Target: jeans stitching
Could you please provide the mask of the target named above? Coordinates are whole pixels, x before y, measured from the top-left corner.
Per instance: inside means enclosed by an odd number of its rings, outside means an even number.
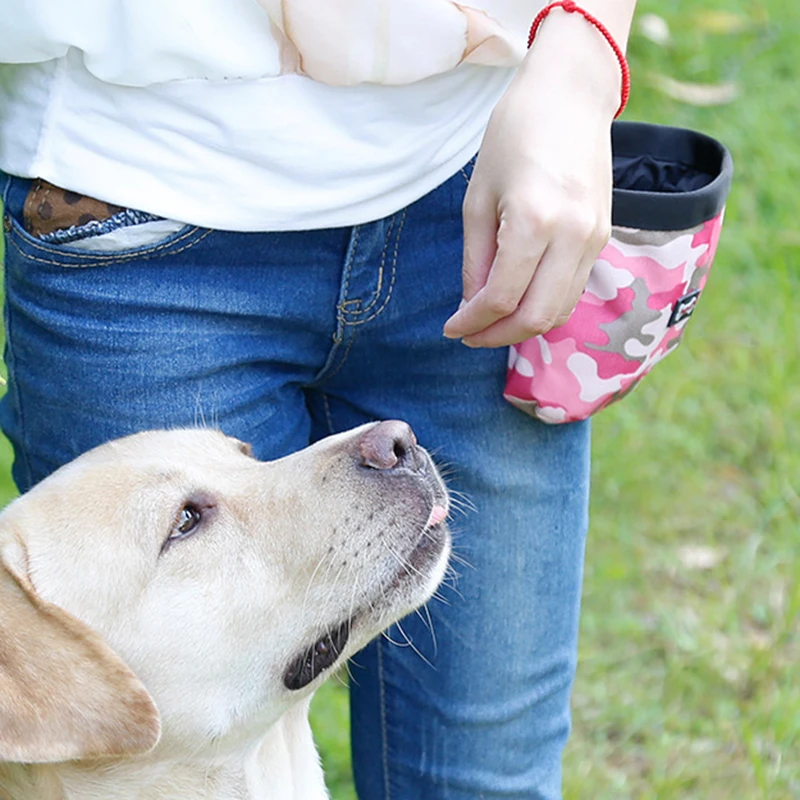
[[[383,287],[385,267],[386,254],[395,224],[395,216],[393,216],[390,221],[385,237],[378,274],[377,284],[367,305],[363,307],[359,307],[353,311],[349,311],[345,310],[345,313],[355,317],[366,314],[377,304]],[[346,301],[342,304],[345,306],[352,303],[360,306],[361,300],[357,299],[350,301]],[[356,324],[351,322],[347,322],[344,324]]]
[[[396,278],[396,268],[399,249],[400,238],[403,228],[406,216],[405,208],[402,213],[395,238],[395,243],[392,261],[391,276],[387,294],[381,306],[371,315],[363,319],[358,319],[351,321],[345,321],[346,325],[353,326],[362,325],[373,320],[383,312],[390,302],[395,284]],[[380,269],[383,270],[383,262]]]
[[[382,642],[382,637],[379,637],[376,642],[377,654],[377,661],[379,692],[380,719],[381,731],[381,753],[383,770],[384,788],[384,800],[390,800],[391,790],[389,771],[388,738],[388,733],[384,668]]]
[[[346,322],[344,316],[346,313],[347,296],[354,263],[357,251],[360,234],[361,230],[361,226],[355,226],[353,230],[353,239],[352,243],[345,267],[345,279],[342,294],[342,300],[336,309],[339,313],[338,322],[345,326]]]
[[[466,184],[469,185],[472,177],[477,156],[477,155],[471,158],[467,163],[467,164],[461,167],[460,171],[465,180]],[[467,167],[470,167],[469,175],[467,172]]]
[[[128,256],[111,256],[107,257],[89,256],[85,258],[80,254],[68,254],[72,257],[79,258],[91,263],[71,264],[66,264],[61,261],[57,261],[41,258],[25,252],[15,240],[18,234],[10,235],[6,239],[9,244],[13,246],[22,257],[36,262],[66,269],[82,269],[126,263],[142,258],[167,249],[191,236],[201,229],[196,226],[176,239],[162,244],[154,248],[133,253]],[[167,252],[161,253],[158,257],[182,253],[199,243],[214,231],[214,229],[208,229],[201,236],[178,249],[171,249]],[[35,247],[39,246],[31,242],[28,246]],[[50,252],[54,251],[44,248],[38,248]]]
[[[309,383],[309,387],[318,387],[322,381],[337,374],[344,364],[352,346],[354,336],[350,337],[344,352],[337,364],[337,356],[339,348],[344,340],[344,336],[347,325],[345,318],[345,309],[347,302],[347,293],[351,278],[359,242],[361,226],[353,226],[351,235],[351,239],[343,266],[339,297],[336,304],[336,328],[332,337],[333,345],[329,352],[326,362]]]
[[[114,254],[104,255],[73,253],[67,254],[71,257],[79,258],[84,261],[94,261],[98,264],[74,265],[77,268],[106,264],[120,263],[132,260],[158,252],[181,242],[202,229],[199,227],[193,227],[175,239],[144,250],[139,250],[127,256]],[[42,259],[32,255],[27,255],[14,239],[19,238],[19,233],[13,231],[7,240],[24,256],[39,262],[58,266],[73,267],[59,262]],[[54,248],[45,247],[34,241],[27,242],[29,247],[54,255],[63,255],[60,251]],[[208,228],[196,241],[185,247],[174,251],[176,253],[183,252],[187,247],[200,241],[214,231]]]
[[[129,259],[149,254],[181,242],[203,228],[199,226],[193,226],[172,240],[159,243],[154,246],[139,250],[129,255],[124,255],[113,253],[107,254],[85,253],[78,252],[65,254],[72,257],[78,257],[85,261],[95,261],[103,263],[120,259]],[[37,239],[25,231],[24,226],[6,210],[5,214],[9,221],[8,240],[19,239],[32,249],[37,250],[50,255],[64,257],[63,251],[59,248],[48,244]],[[7,205],[5,195],[9,191],[12,182],[9,178],[4,196],[4,205]],[[206,235],[215,229],[208,229]],[[20,246],[15,244],[18,250]],[[22,234],[18,228],[24,232]]]
[[[338,364],[333,371],[326,373],[325,368],[315,377],[311,385],[314,386],[318,385],[323,380],[329,380],[335,376],[343,367],[347,359],[356,337],[355,332],[354,331],[351,335],[344,352],[341,356]],[[335,344],[336,348],[341,342],[341,340]]]

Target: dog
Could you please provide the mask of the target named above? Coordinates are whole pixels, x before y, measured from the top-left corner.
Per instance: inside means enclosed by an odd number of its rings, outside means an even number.
[[[269,463],[254,459],[248,446],[215,430],[148,431],[104,444],[69,463],[11,503],[0,516],[0,799],[5,800],[322,800],[328,797],[306,713],[313,691],[340,665],[386,627],[430,599],[444,576],[451,546],[448,491],[433,462],[405,423],[385,420],[327,438],[299,452]]]

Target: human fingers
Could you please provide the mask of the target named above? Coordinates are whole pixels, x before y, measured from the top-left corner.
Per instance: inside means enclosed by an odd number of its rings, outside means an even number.
[[[476,166],[465,197],[462,212],[464,237],[462,271],[462,280],[463,286],[462,297],[464,302],[469,302],[485,285],[497,252],[497,237],[499,224],[497,214],[497,199],[481,178],[481,170]]]
[[[480,235],[493,240],[493,257],[490,263],[483,262],[477,270],[470,259],[464,261],[464,301],[459,309],[446,323],[444,334],[452,338],[461,338],[477,333],[514,312],[524,296],[547,245],[552,221],[540,210],[544,207],[523,196],[505,200],[501,212],[484,213],[482,218],[472,217],[465,213],[465,237]],[[499,222],[493,226],[485,221],[491,218],[496,219],[499,215]],[[484,258],[492,251],[485,245]]]
[[[577,253],[573,248],[553,245],[545,253],[527,290],[514,312],[489,326],[481,331],[463,338],[463,344],[473,347],[499,347],[517,343],[552,330],[567,322],[580,298],[596,257],[596,245]]]

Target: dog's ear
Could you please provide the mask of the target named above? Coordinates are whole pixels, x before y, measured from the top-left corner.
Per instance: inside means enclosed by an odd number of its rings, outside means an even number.
[[[27,558],[22,542],[5,532],[0,532],[0,761],[40,763],[144,753],[153,748],[160,737],[160,721],[157,709],[149,693],[131,670],[97,633],[62,609],[45,601],[38,595],[27,574]]]

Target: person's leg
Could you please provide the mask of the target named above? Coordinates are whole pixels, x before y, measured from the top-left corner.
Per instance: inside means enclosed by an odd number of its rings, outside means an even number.
[[[441,326],[459,298],[461,176],[393,218],[353,231],[265,236],[183,231],[157,246],[111,256],[78,256],[61,247],[39,245],[10,220],[6,236],[10,388],[0,415],[18,453],[16,475],[23,489],[92,444],[141,428],[206,423],[253,442],[260,457],[275,457],[306,444],[309,427],[301,387],[315,385],[317,435],[381,417],[403,416],[450,467],[452,486],[468,493],[480,511],[456,519],[458,550],[469,563],[445,603],[430,604],[436,646],[421,616],[402,623],[432,666],[407,647],[388,646],[382,639],[359,656],[354,672],[353,705],[355,769],[363,800],[558,796],[560,750],[568,728],[568,693],[573,671],[587,485],[588,433],[585,425],[548,429],[507,406],[500,397],[506,353],[470,350],[440,337]]]
[[[588,494],[589,424],[548,427],[520,413],[501,398],[507,355],[506,350],[472,350],[441,337],[441,327],[460,299],[461,226],[459,212],[466,180],[460,174],[433,194],[391,218],[360,228],[352,240],[348,271],[339,300],[343,359],[318,380],[316,435],[347,428],[373,418],[404,418],[442,465],[459,504],[476,508],[453,511],[456,573],[424,611],[411,616],[352,660],[351,683],[354,770],[359,797],[365,800],[476,800],[480,798],[554,799],[560,796],[560,755],[569,730],[569,695],[574,674]]]
[[[237,234],[189,228],[146,247],[104,254],[81,253],[79,241],[68,246],[43,244],[27,234],[20,225],[25,182],[13,180],[6,194],[6,317],[9,387],[0,407],[0,420],[15,449],[15,478],[22,491],[71,458],[102,441],[147,428],[208,425],[252,443],[259,458],[275,458],[308,444],[309,421],[302,386],[313,378],[335,350],[332,337],[342,261],[350,231],[325,231],[314,234]]]

